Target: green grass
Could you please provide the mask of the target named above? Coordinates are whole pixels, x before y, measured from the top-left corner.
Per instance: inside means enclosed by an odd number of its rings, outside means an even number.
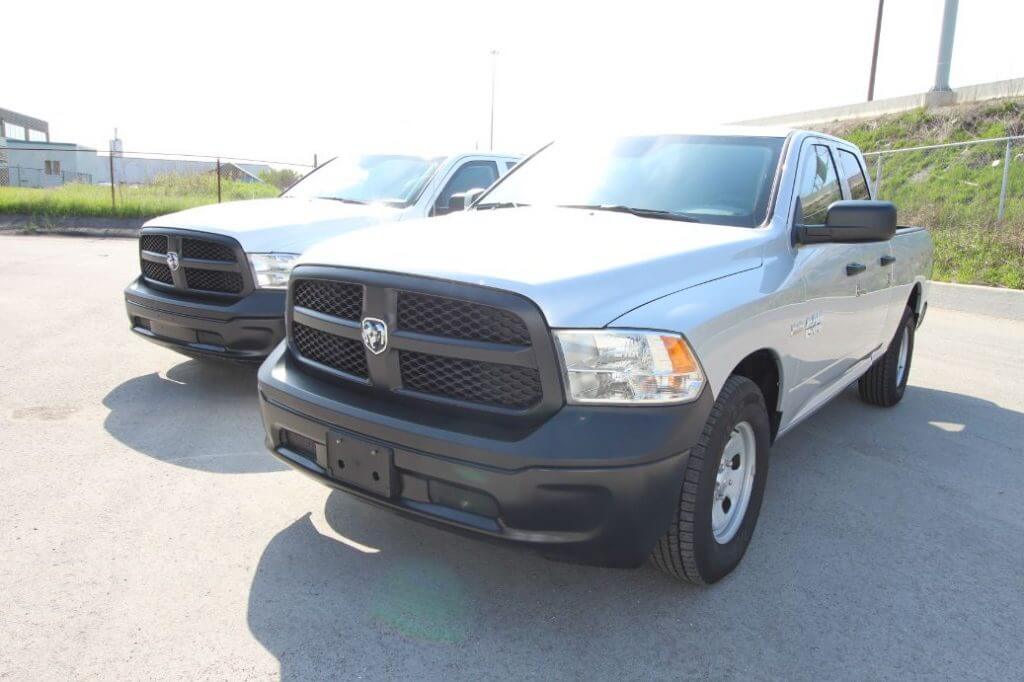
[[[0,187],[0,214],[32,215],[40,222],[72,216],[148,218],[188,208],[217,202],[216,176],[207,175],[166,175],[158,178],[151,184],[140,186],[121,186],[116,189],[116,208],[112,207],[110,187],[73,183],[59,187],[43,189]],[[222,201],[276,197],[280,192],[276,187],[263,183],[244,183],[222,179]]]
[[[883,155],[881,198],[897,203],[900,224],[919,224],[930,228],[935,244],[935,267],[933,275],[936,280],[1024,289],[1024,140],[1012,149],[1005,216],[1001,223],[997,219],[1005,149],[1005,142]],[[865,121],[839,122],[821,127],[826,131],[857,143],[865,151],[888,150],[974,139],[1024,134],[1024,100],[1011,99],[932,111],[918,110]],[[876,157],[868,156],[869,173],[876,174]]]

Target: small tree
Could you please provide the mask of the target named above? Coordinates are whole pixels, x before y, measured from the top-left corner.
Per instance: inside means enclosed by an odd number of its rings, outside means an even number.
[[[263,181],[273,185],[282,191],[299,180],[303,176],[291,169],[284,168],[282,169],[272,169],[261,173],[260,177]]]

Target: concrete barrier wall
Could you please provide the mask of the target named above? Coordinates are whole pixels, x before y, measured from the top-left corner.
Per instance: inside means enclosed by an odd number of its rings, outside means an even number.
[[[1019,78],[957,88],[949,92],[931,92],[800,112],[740,121],[736,124],[803,127],[840,120],[867,118],[907,111],[918,108],[933,108],[1000,98],[1024,97],[1024,78]]]
[[[983,286],[933,282],[929,291],[929,306],[932,307],[1017,320],[1024,320],[1024,291]]]

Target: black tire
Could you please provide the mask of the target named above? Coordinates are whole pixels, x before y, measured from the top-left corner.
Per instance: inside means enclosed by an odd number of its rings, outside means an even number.
[[[716,582],[732,571],[742,558],[752,537],[762,501],[768,469],[770,441],[770,425],[764,398],[758,386],[745,377],[732,376],[725,383],[714,405],[697,444],[690,452],[685,472],[677,512],[668,530],[652,551],[651,560],[656,567],[674,577],[696,583],[707,584]],[[715,502],[716,478],[723,450],[737,424],[746,421],[752,428],[756,449],[754,476],[748,505],[739,527],[732,539],[722,545],[716,540],[712,528],[712,509]]]
[[[868,404],[885,407],[890,407],[898,403],[903,397],[909,376],[913,354],[916,323],[913,312],[909,306],[905,309],[899,326],[885,353],[880,357],[858,381],[858,388],[861,399]],[[900,349],[905,334],[907,339],[907,356],[902,376],[898,370]]]

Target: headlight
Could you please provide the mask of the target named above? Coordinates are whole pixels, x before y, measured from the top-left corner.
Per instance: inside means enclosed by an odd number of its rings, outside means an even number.
[[[705,377],[691,349],[683,337],[670,333],[629,330],[556,330],[554,334],[559,348],[567,386],[567,398],[570,403],[641,404],[679,403],[696,399],[704,387]]]
[[[293,263],[299,254],[281,253],[253,253],[248,255],[257,287],[263,288],[282,289],[287,287],[288,282]]]

